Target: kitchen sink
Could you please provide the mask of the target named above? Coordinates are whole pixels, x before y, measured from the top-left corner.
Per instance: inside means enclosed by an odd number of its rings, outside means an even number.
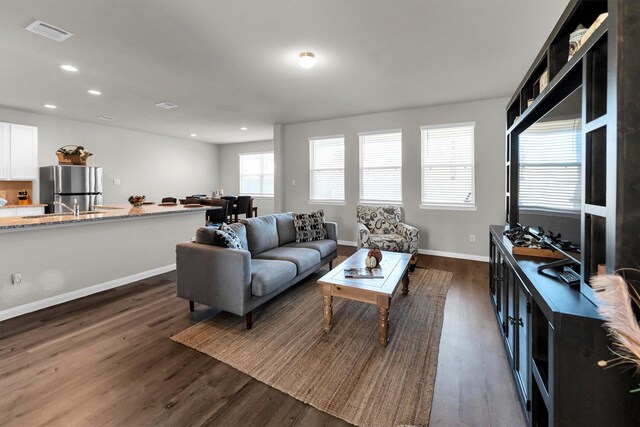
[[[20,218],[27,219],[47,218],[49,217],[62,216],[66,217],[75,215],[71,212],[64,212],[62,213],[52,213],[35,215],[25,216],[24,216]],[[95,211],[83,211],[79,213],[81,217],[82,216],[84,215],[101,214],[105,212],[103,211],[97,210]]]

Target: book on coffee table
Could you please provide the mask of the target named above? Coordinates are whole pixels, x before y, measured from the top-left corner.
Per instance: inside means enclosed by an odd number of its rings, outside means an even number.
[[[344,270],[344,278],[384,278],[383,271],[379,268],[372,268],[374,269],[366,268],[348,268]]]

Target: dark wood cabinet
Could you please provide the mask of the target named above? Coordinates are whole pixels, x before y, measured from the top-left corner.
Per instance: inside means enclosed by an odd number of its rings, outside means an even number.
[[[623,368],[602,369],[597,362],[611,358],[608,337],[593,303],[577,290],[571,288],[554,277],[538,274],[537,267],[548,260],[541,258],[514,256],[511,252],[511,244],[502,234],[505,226],[491,226],[490,231],[490,296],[502,335],[505,349],[513,375],[515,387],[519,395],[528,424],[532,426],[623,426],[638,425],[640,418],[640,397],[628,392],[638,385],[631,373]]]

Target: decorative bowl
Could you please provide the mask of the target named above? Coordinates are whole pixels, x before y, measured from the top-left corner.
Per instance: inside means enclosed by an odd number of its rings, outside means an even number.
[[[133,195],[128,198],[129,203],[133,206],[136,207],[141,207],[145,200],[145,196],[143,195]]]

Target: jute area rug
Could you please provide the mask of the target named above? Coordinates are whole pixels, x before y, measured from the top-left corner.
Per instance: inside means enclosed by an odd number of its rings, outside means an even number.
[[[445,299],[453,274],[438,270],[417,268],[411,276],[410,293],[405,298],[399,290],[391,302],[390,315],[389,345],[385,348],[378,344],[377,308],[370,304],[333,298],[333,329],[326,335],[322,327],[322,300],[315,276],[283,293],[254,313],[254,329],[247,331],[243,317],[221,313],[195,325],[171,338],[176,341],[217,359],[271,386],[319,409],[353,424],[365,426],[428,425],[433,395]]]

